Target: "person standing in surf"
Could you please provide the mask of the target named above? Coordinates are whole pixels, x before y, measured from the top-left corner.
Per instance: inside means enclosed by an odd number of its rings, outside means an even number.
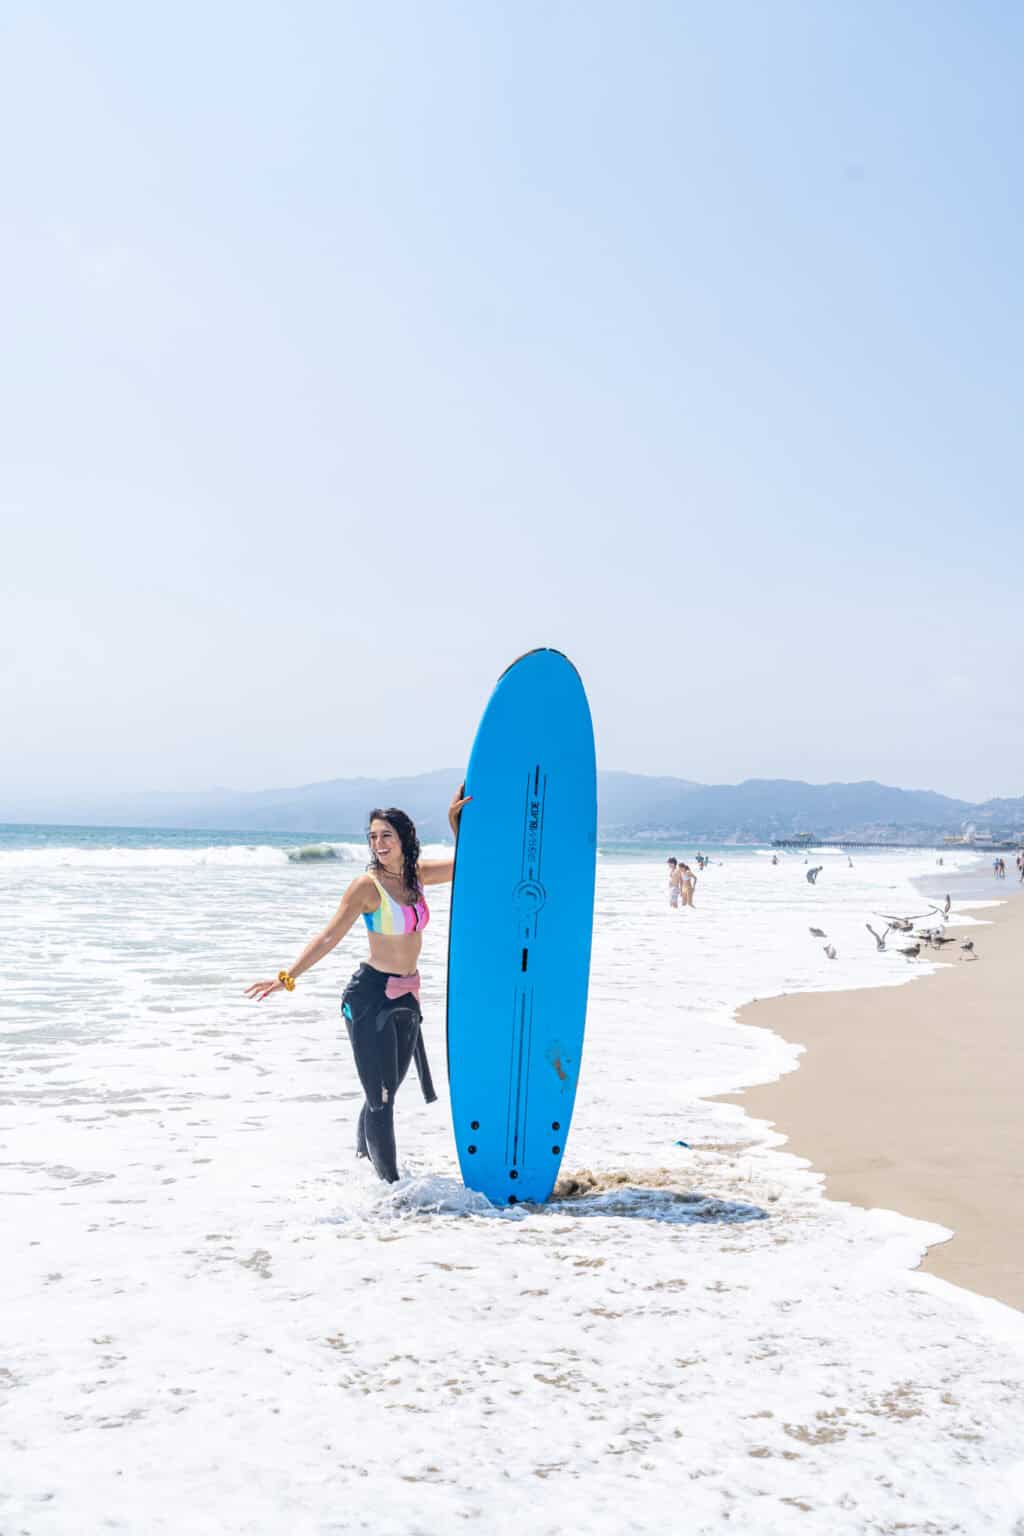
[[[671,908],[677,908],[679,903],[680,887],[680,875],[678,863],[675,857],[670,856],[667,861],[668,871],[669,900]]]
[[[275,992],[294,989],[296,980],[332,951],[362,916],[367,930],[369,955],[352,976],[342,995],[342,1009],[365,1099],[357,1124],[356,1157],[369,1157],[380,1179],[393,1183],[399,1178],[394,1125],[394,1098],[414,1058],[426,1102],[436,1100],[421,1034],[420,979],[417,967],[429,913],[423,887],[452,881],[455,857],[424,861],[414,824],[404,811],[394,807],[370,811],[367,837],[371,858],[367,871],[351,882],[329,924],[305,946],[289,971],[281,971],[276,979],[258,982],[246,989],[246,995],[258,1002]],[[456,840],[462,809],[467,802],[462,785],[449,806],[449,823]]]

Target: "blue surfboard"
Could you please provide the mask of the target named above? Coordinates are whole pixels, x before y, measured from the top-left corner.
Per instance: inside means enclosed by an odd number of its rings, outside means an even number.
[[[448,980],[448,1067],[454,1130],[463,1181],[496,1204],[545,1201],[554,1187],[572,1117],[583,1045],[592,935],[596,848],[596,770],[592,721],[582,682],[573,665],[558,651],[540,648],[521,657],[499,679],[476,733],[466,777],[466,794],[473,797],[461,816],[452,893]]]

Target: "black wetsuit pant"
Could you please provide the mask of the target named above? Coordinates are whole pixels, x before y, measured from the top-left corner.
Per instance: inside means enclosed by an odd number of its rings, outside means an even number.
[[[365,1096],[357,1125],[356,1156],[369,1156],[380,1179],[397,1182],[398,1175],[394,1120],[394,1098],[415,1057],[425,1099],[429,1102],[435,1098],[420,1034],[422,1016],[418,1000],[411,992],[390,1000],[385,993],[389,975],[363,963],[353,976],[342,995],[342,1010],[355,1058],[355,1064]]]

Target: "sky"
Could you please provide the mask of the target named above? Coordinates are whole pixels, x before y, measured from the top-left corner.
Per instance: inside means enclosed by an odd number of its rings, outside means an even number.
[[[1021,428],[1024,415],[1023,8],[1009,3],[575,3],[479,0],[177,4],[7,2],[0,14],[0,129],[5,147],[0,220],[0,684],[5,720],[0,802],[33,794],[283,786],[356,775],[395,776],[462,764],[494,680],[511,659],[537,644],[571,655],[589,688],[601,766],[723,783],[754,777],[882,781],[975,799],[1023,793]]]

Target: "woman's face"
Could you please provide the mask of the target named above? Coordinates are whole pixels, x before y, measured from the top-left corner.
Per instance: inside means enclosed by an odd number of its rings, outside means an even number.
[[[370,823],[369,842],[371,852],[378,862],[385,867],[396,868],[400,867],[402,859],[401,843],[397,833],[390,823],[382,819],[375,819]]]

